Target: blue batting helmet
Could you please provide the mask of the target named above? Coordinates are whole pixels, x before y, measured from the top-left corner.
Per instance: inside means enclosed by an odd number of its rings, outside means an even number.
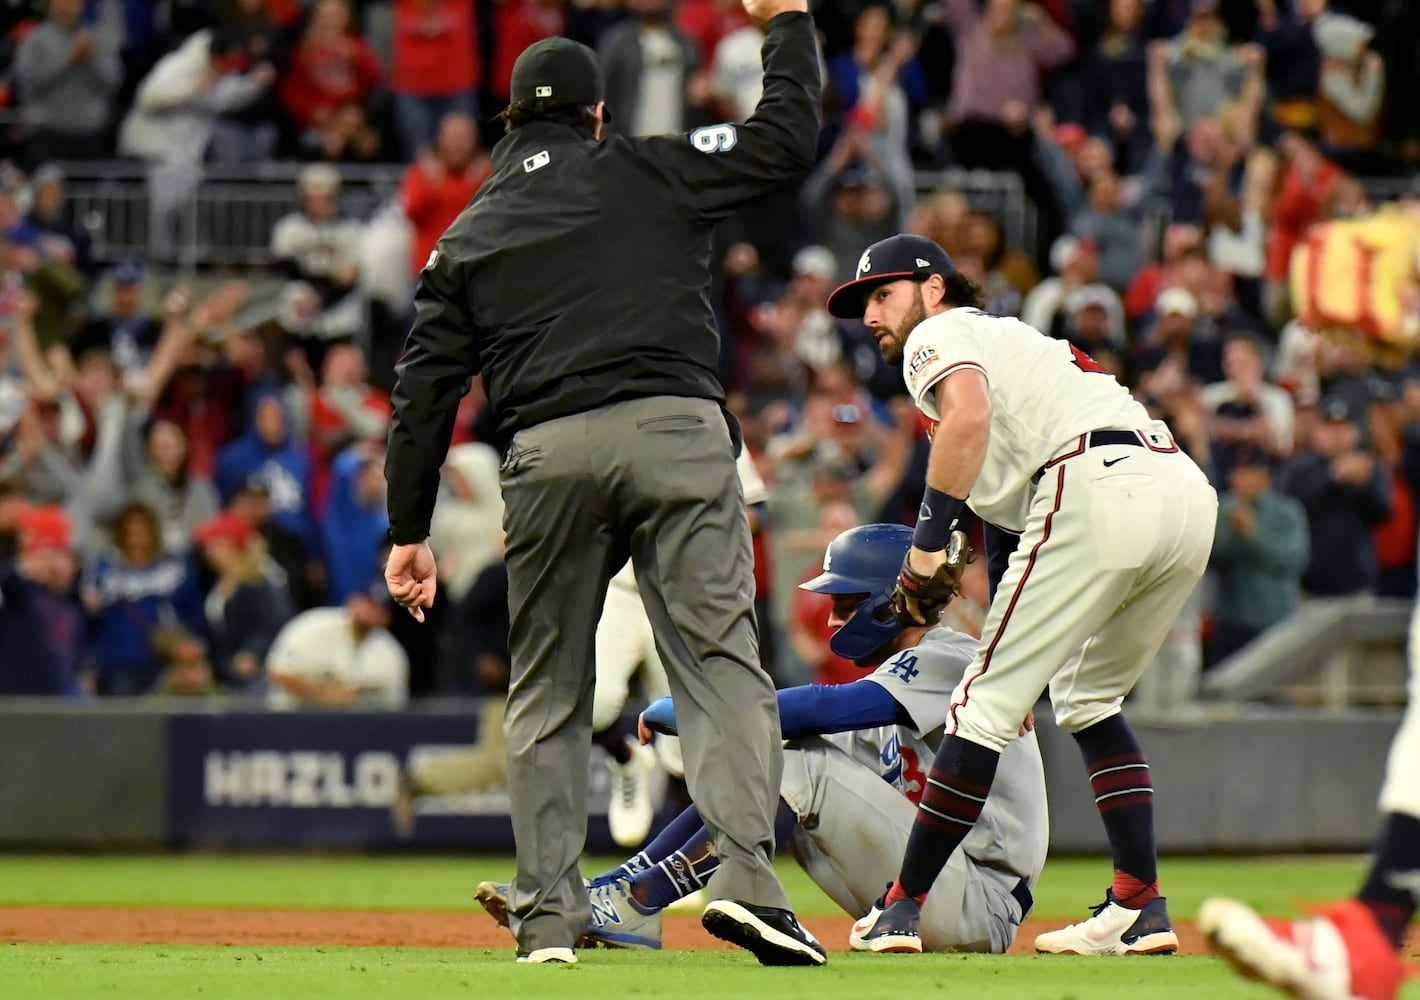
[[[834,632],[828,645],[835,654],[851,660],[863,660],[897,637],[905,628],[892,611],[891,602],[900,570],[913,539],[913,530],[900,524],[878,523],[853,528],[839,534],[827,547],[822,574],[800,585],[801,589],[835,596],[865,594],[866,598],[846,623]]]

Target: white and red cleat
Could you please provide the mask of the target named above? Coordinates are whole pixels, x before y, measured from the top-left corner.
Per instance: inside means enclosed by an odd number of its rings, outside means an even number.
[[[1274,985],[1299,1000],[1395,1000],[1403,983],[1411,974],[1364,904],[1351,900],[1320,909],[1314,917],[1290,920],[1266,920],[1243,903],[1223,898],[1206,899],[1199,912],[1199,926],[1219,954],[1244,975]]]

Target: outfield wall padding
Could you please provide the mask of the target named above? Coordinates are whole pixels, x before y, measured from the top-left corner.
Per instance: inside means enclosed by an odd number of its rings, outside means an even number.
[[[1156,824],[1160,849],[1169,852],[1367,850],[1379,828],[1376,807],[1389,744],[1402,716],[1397,710],[1356,711],[1342,716],[1323,711],[1253,711],[1231,719],[1186,727],[1135,724],[1135,730],[1150,762],[1156,797]],[[1051,849],[1060,852],[1103,852],[1108,848],[1081,758],[1073,739],[1043,717],[1038,726],[1051,800]]]
[[[218,704],[137,700],[88,708],[58,708],[48,701],[0,702],[0,848],[213,848],[382,850],[437,849],[512,850],[505,792],[434,799],[424,805],[410,838],[399,836],[388,809],[400,768],[412,756],[467,744],[477,733],[477,703],[440,701],[403,714],[271,713]],[[1157,786],[1159,848],[1167,852],[1365,850],[1377,831],[1376,800],[1390,739],[1401,717],[1395,709],[1343,713],[1255,709],[1205,724],[1164,726],[1135,722]],[[1051,723],[1046,710],[1037,723],[1051,797],[1051,850],[1060,853],[1103,853],[1107,845],[1075,742]],[[613,851],[605,820],[609,777],[598,749],[588,771],[590,849]]]
[[[167,832],[164,773],[165,739],[162,715],[150,711],[65,709],[47,701],[0,700],[0,845],[35,847],[150,847],[164,844]]]

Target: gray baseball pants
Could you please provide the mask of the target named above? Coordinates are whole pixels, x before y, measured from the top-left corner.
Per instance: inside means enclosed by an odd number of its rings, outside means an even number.
[[[511,674],[505,723],[511,805],[518,869],[510,894],[510,922],[521,952],[574,945],[591,916],[578,865],[585,842],[596,628],[610,579],[630,556],[675,702],[690,791],[713,835],[722,864],[708,888],[712,896],[787,909],[788,901],[772,867],[773,827],[783,763],[775,690],[758,660],[750,536],[728,428],[717,403],[673,396],[628,400],[517,431],[502,466],[511,620]]]
[[[826,739],[815,737],[792,742],[786,750],[782,797],[800,820],[794,831],[794,853],[812,880],[846,912],[856,917],[866,913],[896,878],[918,808],[878,774]],[[1014,895],[1021,883],[1020,875],[980,865],[959,849],[953,853],[933,884],[923,910],[920,929],[925,950],[1000,953],[1008,950],[1023,919],[1022,901]]]

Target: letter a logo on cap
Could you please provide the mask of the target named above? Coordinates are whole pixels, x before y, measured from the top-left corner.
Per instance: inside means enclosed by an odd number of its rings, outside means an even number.
[[[552,95],[552,87],[545,85],[535,87],[535,96],[538,98],[550,98]]]
[[[871,267],[870,258],[871,250],[865,250],[860,259],[857,268],[857,274],[861,276],[869,271]]]

